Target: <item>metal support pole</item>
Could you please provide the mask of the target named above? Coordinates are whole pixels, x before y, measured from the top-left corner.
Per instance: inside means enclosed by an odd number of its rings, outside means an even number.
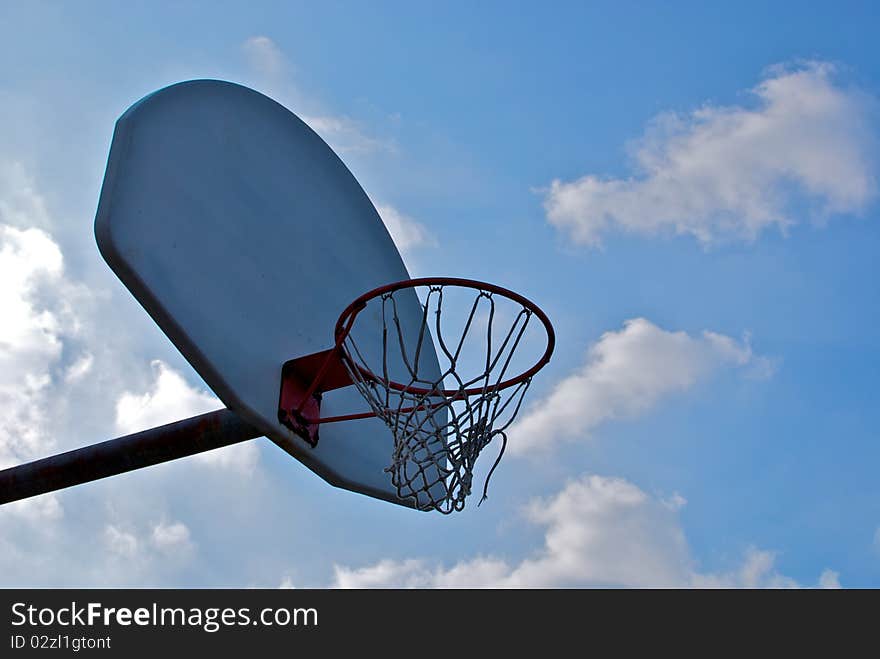
[[[146,467],[260,437],[262,432],[244,421],[230,409],[222,409],[151,429],[103,442],[0,471],[0,505],[22,499]]]

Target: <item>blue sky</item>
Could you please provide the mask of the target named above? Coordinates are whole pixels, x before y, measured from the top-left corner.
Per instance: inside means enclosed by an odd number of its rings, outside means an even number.
[[[444,6],[415,3],[155,3],[148,5],[6,2],[0,11],[0,156],[0,465],[14,464],[216,407],[213,396],[104,264],[93,243],[92,224],[114,121],[132,102],[169,83],[202,76],[233,80],[265,92],[304,118],[338,151],[378,206],[414,275],[448,274],[494,281],[527,294],[551,314],[560,340],[555,357],[536,382],[486,503],[455,516],[423,515],[331,488],[264,440],[0,509],[0,583],[7,585],[305,586],[436,585],[616,586],[679,585],[880,586],[880,486],[877,482],[878,394],[878,93],[877,12],[870,3],[551,3],[455,3]]]

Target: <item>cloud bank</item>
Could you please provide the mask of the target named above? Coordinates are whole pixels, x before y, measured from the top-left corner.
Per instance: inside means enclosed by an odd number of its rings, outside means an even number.
[[[799,583],[775,570],[775,553],[753,548],[747,550],[740,564],[730,571],[709,573],[699,571],[692,557],[678,517],[678,511],[685,502],[679,495],[666,500],[650,496],[624,479],[586,475],[570,482],[556,496],[532,500],[525,509],[525,520],[544,529],[544,544],[531,556],[514,564],[502,558],[485,556],[462,561],[448,568],[422,559],[386,560],[362,567],[335,566],[333,586],[342,588],[406,587],[411,588],[459,588],[476,587],[509,588],[584,587],[766,587],[777,588],[799,587]],[[823,587],[840,587],[836,572],[825,570],[816,584]]]
[[[120,341],[108,329],[108,320],[119,312],[114,299],[107,292],[90,290],[68,272],[61,247],[52,236],[53,219],[42,196],[22,166],[0,162],[0,318],[0,469],[80,446],[221,407],[221,403],[203,388],[187,384],[185,377],[157,359],[152,365],[152,379],[145,386],[140,374],[150,366],[131,347],[132,336]],[[4,585],[152,585],[177,582],[191,567],[199,548],[186,522],[174,514],[174,466],[167,465],[165,474],[155,470],[148,478],[166,478],[161,487],[143,488],[143,476],[123,476],[98,483],[0,506],[0,571]],[[246,480],[251,487],[260,452],[254,441],[190,457],[186,488],[214,491],[219,480],[233,490]],[[75,514],[66,509],[67,502],[76,500]],[[226,497],[225,492],[215,492],[213,499]]]

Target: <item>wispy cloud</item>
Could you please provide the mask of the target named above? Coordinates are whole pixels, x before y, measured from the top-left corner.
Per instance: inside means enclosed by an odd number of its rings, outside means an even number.
[[[322,112],[322,104],[316,95],[304,92],[296,83],[293,76],[293,67],[280,47],[269,36],[259,35],[246,40],[241,46],[251,69],[268,91],[289,107],[339,154],[366,154],[382,152],[395,152],[396,147],[393,142],[370,135],[359,121],[343,114]],[[390,204],[372,200],[396,244],[401,251],[436,245],[436,239],[424,225]]]
[[[346,155],[351,154],[367,154],[381,151],[394,152],[397,148],[394,142],[369,135],[360,122],[347,116],[342,115],[334,116],[304,113],[299,114],[300,118],[333,147],[337,153]]]
[[[292,76],[294,68],[281,48],[269,36],[259,35],[246,39],[241,46],[252,73],[264,89],[294,112],[340,154],[361,154],[384,151],[395,152],[396,146],[393,142],[370,135],[359,121],[343,114],[325,112],[318,97],[301,89]]]
[[[625,321],[623,329],[607,332],[588,350],[585,362],[576,372],[564,378],[546,398],[532,403],[509,432],[515,440],[510,442],[510,452],[523,454],[538,448],[550,447],[561,441],[586,438],[592,429],[607,420],[638,415],[649,409],[666,396],[689,389],[723,367],[745,367],[754,375],[769,375],[773,366],[768,359],[754,354],[747,340],[738,341],[728,336],[708,331],[693,336],[681,331],[667,331],[642,318]]]
[[[271,38],[263,35],[258,35],[246,39],[241,46],[244,54],[253,70],[260,75],[269,78],[277,77],[284,73],[287,68],[286,59],[281,50]]]
[[[399,250],[405,251],[421,247],[427,247],[436,246],[437,240],[428,229],[422,224],[388,204],[374,204]]]
[[[705,244],[726,239],[752,240],[770,226],[784,230],[800,220],[806,206],[815,217],[861,212],[876,195],[876,177],[873,151],[876,141],[870,126],[870,112],[875,102],[860,91],[837,84],[835,66],[822,62],[811,62],[792,68],[776,68],[750,92],[755,101],[753,107],[705,105],[688,113],[665,113],[655,118],[633,148],[635,171],[633,177],[616,179],[593,174],[571,181],[553,180],[544,201],[548,221],[580,244],[599,245],[604,234],[616,230],[647,235],[668,232],[693,235]]]
[[[161,571],[186,565],[193,559],[197,549],[188,527],[180,521],[168,522],[163,520],[142,526],[126,521],[106,524],[103,531],[103,541],[108,561],[124,575],[127,571],[132,583],[154,570]]]

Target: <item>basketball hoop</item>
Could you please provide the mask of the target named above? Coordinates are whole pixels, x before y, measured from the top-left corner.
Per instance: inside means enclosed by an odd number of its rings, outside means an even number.
[[[537,305],[517,293],[492,284],[465,279],[438,277],[406,280],[379,287],[357,298],[341,314],[335,327],[335,348],[286,363],[280,410],[282,421],[316,446],[319,424],[376,416],[384,421],[395,438],[388,471],[399,498],[417,501],[417,507],[447,513],[462,510],[473,485],[473,472],[478,456],[493,440],[500,442],[497,457],[486,478],[481,501],[485,499],[489,481],[502,456],[507,443],[506,431],[516,416],[533,377],[550,359],[556,339],[550,320]],[[321,392],[353,384],[370,406],[371,412],[320,418]],[[511,364],[534,317],[542,324],[546,334],[546,349],[533,365],[518,374],[510,375]],[[470,307],[464,306],[460,334],[450,338],[442,323],[444,297],[452,290],[469,293]],[[421,319],[414,336],[411,324],[405,337],[395,296],[410,290],[420,293]],[[381,323],[382,348],[359,346],[354,336],[369,304],[380,305],[371,318]],[[463,347],[479,333],[482,337],[478,366],[475,373],[462,374]],[[432,340],[441,366],[438,372],[424,357]],[[497,326],[503,315],[497,307],[500,300],[505,301],[506,324],[500,331]],[[391,378],[389,372],[406,373],[406,378]],[[312,383],[303,390],[301,382]]]
[[[450,278],[425,278],[394,283],[369,292],[355,300],[339,317],[335,334],[343,362],[353,382],[377,416],[386,422],[394,437],[394,450],[388,471],[400,496],[425,498],[429,506],[445,513],[461,509],[472,488],[472,476],[477,456],[495,439],[502,443],[484,486],[483,499],[491,476],[508,442],[505,431],[517,414],[533,375],[549,361],[554,345],[554,332],[548,318],[534,303],[507,289],[481,282]],[[383,340],[382,363],[368,364],[351,333],[360,314],[372,300],[382,305]],[[547,337],[547,348],[537,362],[519,375],[509,375],[508,368],[533,315],[543,323]],[[445,292],[451,288],[473,290],[473,301],[459,337],[445,337],[440,323]],[[486,307],[485,325],[486,346],[479,372],[466,375],[459,368],[462,347],[482,305]],[[403,336],[394,295],[403,289],[421,289],[424,313],[417,338]],[[492,346],[497,296],[513,302],[518,310],[498,345]],[[420,351],[423,343],[433,337],[441,363],[441,378],[427,379],[420,367]],[[399,351],[411,379],[399,383],[386,376],[389,351]]]

